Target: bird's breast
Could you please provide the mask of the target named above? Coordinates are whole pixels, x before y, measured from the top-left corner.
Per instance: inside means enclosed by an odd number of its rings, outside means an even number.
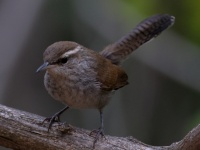
[[[72,70],[69,69],[63,73],[59,73],[55,70],[47,70],[45,75],[44,80],[45,87],[50,95],[55,99],[63,103],[68,105],[69,107],[78,108],[99,108],[99,109],[105,106],[108,102],[110,98],[111,92],[105,92],[101,91],[100,86],[96,79],[92,77],[93,72],[89,72],[89,74],[88,74],[84,71],[78,71],[74,72],[74,69]]]

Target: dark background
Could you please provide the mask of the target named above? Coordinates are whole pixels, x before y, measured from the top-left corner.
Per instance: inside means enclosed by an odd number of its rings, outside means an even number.
[[[65,106],[50,98],[43,85],[43,79],[44,73],[35,74],[35,70],[43,63],[42,55],[47,46],[57,41],[66,40],[71,41],[75,41],[91,49],[99,51],[103,49],[106,45],[115,41],[127,33],[132,29],[141,21],[146,18],[155,14],[166,13],[176,16],[176,21],[173,27],[167,30],[154,40],[140,47],[128,60],[124,62],[123,67],[129,76],[129,85],[117,91],[111,102],[104,110],[105,128],[106,134],[117,136],[132,136],[148,144],[155,145],[168,145],[183,138],[188,132],[200,122],[200,41],[200,22],[199,18],[200,2],[193,0],[178,1],[168,0],[153,0],[149,1],[145,0],[136,1],[128,0],[72,0],[61,0],[57,1],[53,0],[36,0],[32,1],[20,0],[16,1],[8,0],[0,0],[0,103],[12,107],[45,116],[50,116]],[[97,110],[75,110],[71,109],[62,116],[62,120],[79,127],[91,130],[99,126],[99,115]]]

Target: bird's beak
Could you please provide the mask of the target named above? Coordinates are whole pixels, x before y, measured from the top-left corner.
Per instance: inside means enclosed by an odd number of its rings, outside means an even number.
[[[40,70],[45,70],[49,64],[48,62],[44,62],[36,71],[36,73],[42,71]]]

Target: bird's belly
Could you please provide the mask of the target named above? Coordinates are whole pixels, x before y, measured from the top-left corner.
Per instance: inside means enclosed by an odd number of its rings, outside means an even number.
[[[96,85],[88,81],[89,82],[78,82],[74,83],[70,81],[62,82],[65,80],[54,80],[51,76],[51,80],[49,80],[49,75],[47,74],[45,74],[45,81],[44,83],[47,90],[50,95],[55,99],[69,106],[69,107],[81,109],[84,108],[95,108],[100,109],[104,107],[108,102],[110,99],[111,92],[102,92],[99,87],[96,87]]]

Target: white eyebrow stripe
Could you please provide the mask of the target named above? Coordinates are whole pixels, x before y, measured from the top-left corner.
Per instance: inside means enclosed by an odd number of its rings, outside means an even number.
[[[77,46],[75,49],[70,50],[66,52],[61,56],[62,58],[67,57],[76,53],[81,50],[81,46]]]

